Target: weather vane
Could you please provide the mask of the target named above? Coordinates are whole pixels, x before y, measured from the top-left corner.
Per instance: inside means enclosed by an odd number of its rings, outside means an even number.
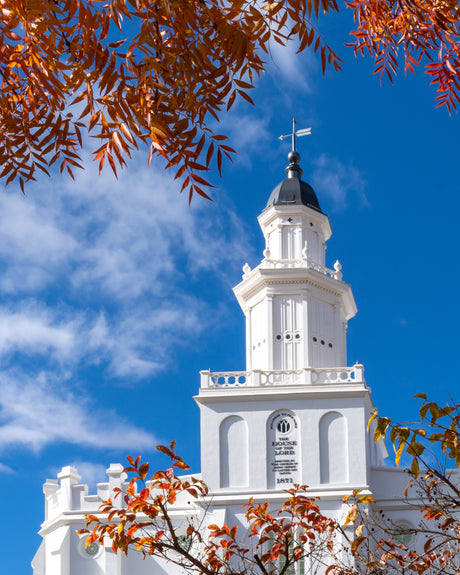
[[[292,138],[292,151],[296,151],[296,136],[299,137],[309,135],[311,135],[311,128],[307,128],[298,130],[296,132],[295,127],[296,122],[294,118],[293,117],[292,124],[292,134],[282,135],[278,138],[281,140],[285,140],[283,139],[290,137]]]

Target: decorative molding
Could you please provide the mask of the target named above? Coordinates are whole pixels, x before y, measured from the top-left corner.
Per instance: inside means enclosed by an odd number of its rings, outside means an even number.
[[[280,285],[295,285],[310,286],[320,290],[336,297],[341,297],[344,291],[334,290],[319,282],[315,281],[308,277],[301,279],[284,280],[282,279],[262,279],[262,282],[259,282],[258,285],[251,289],[241,295],[242,299],[247,302],[259,292],[269,287]]]

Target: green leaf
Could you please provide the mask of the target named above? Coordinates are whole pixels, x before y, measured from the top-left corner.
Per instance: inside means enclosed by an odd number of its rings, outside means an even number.
[[[418,457],[424,453],[425,449],[425,445],[424,447],[421,443],[414,441],[412,441],[407,447],[407,453],[412,456],[417,457]]]

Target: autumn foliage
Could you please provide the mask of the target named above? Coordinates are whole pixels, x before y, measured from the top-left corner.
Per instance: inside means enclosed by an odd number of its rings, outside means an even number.
[[[175,442],[169,447],[159,446],[158,449],[170,457],[171,465],[168,469],[154,473],[148,481],[149,466],[139,459],[128,458],[130,464],[124,471],[133,474],[125,493],[118,489],[115,501],[108,500],[102,504],[99,515],[87,515],[87,528],[79,532],[88,534],[87,545],[97,542],[103,544],[105,538],[110,538],[114,552],[138,551],[146,557],[150,555],[179,565],[187,572],[193,571],[203,575],[254,573],[261,575],[282,575],[293,573],[293,565],[308,559],[312,565],[320,566],[324,574],[324,565],[329,565],[336,549],[334,538],[337,526],[335,521],[323,515],[315,501],[305,495],[306,486],[294,486],[284,492],[286,498],[272,511],[268,503],[258,504],[251,499],[245,507],[245,517],[249,530],[240,534],[238,526],[209,524],[207,520],[208,490],[203,480],[176,476],[176,470],[184,470],[188,467],[174,451]],[[172,506],[178,502],[180,508],[184,493],[189,504],[186,525],[176,523]]]
[[[54,164],[73,175],[74,167],[81,167],[81,151],[86,131],[94,140],[94,156],[101,170],[106,161],[115,173],[137,147],[147,147],[149,164],[154,155],[162,156],[182,181],[182,190],[203,195],[209,184],[203,175],[215,161],[220,173],[223,156],[230,157],[233,151],[225,142],[226,137],[213,131],[212,122],[239,97],[252,102],[248,94],[257,75],[264,70],[264,60],[273,41],[284,45],[293,35],[300,40],[300,51],[310,46],[321,55],[324,68],[328,62],[338,69],[338,58],[325,43],[310,20],[319,13],[337,10],[336,0],[296,0],[257,2],[241,0],[25,0],[1,0],[0,39],[0,68],[2,79],[0,95],[0,177],[8,184],[17,180],[23,190],[25,182],[36,179],[37,171],[47,173]]]
[[[435,402],[428,401],[426,394],[417,394],[423,401],[420,410],[420,421],[409,424],[394,423],[387,417],[381,417],[375,411],[370,420],[376,422],[374,437],[376,441],[388,436],[394,448],[397,465],[404,455],[410,463],[407,487],[402,502],[410,509],[419,511],[419,522],[411,528],[402,529],[391,522],[373,503],[373,498],[356,493],[347,499],[350,508],[346,524],[355,524],[355,536],[351,542],[351,550],[359,564],[376,574],[422,574],[458,575],[460,568],[460,405],[452,403],[442,407]]]
[[[401,62],[405,71],[414,71],[417,66],[422,65],[437,89],[438,106],[445,105],[449,111],[455,110],[460,98],[460,7],[456,0],[404,0],[395,2],[391,0],[345,0],[347,6],[354,10],[357,27],[352,33],[355,39],[354,48],[356,54],[370,54],[375,61],[375,72],[393,81]]]
[[[0,95],[0,176],[6,184],[17,181],[24,192],[25,183],[36,178],[38,172],[49,174],[53,165],[73,176],[74,168],[81,167],[82,147],[89,133],[92,153],[101,170],[106,162],[115,173],[137,147],[147,150],[148,160],[160,155],[182,181],[182,189],[205,196],[209,182],[204,175],[214,165],[221,172],[223,158],[232,156],[234,150],[225,143],[226,136],[214,132],[215,121],[240,98],[252,102],[249,93],[257,77],[265,68],[273,42],[283,45],[296,38],[300,52],[309,48],[320,55],[323,73],[328,64],[338,71],[341,62],[318,31],[318,16],[340,8],[335,0],[0,0],[0,68],[2,79]],[[375,60],[377,73],[393,78],[402,57],[406,72],[422,64],[438,88],[439,104],[455,110],[460,90],[459,8],[457,2],[448,0],[346,0],[345,4],[354,11],[357,23],[354,47],[357,54],[370,53]]]
[[[171,461],[169,468],[149,475],[149,465],[129,457],[129,466],[124,470],[132,476],[125,490],[117,489],[115,500],[104,501],[97,515],[87,515],[87,528],[79,531],[88,535],[87,545],[111,540],[114,552],[138,551],[146,557],[153,556],[177,564],[186,572],[194,571],[202,575],[238,574],[273,575],[312,574],[333,575],[358,575],[365,573],[376,575],[457,575],[460,571],[460,405],[451,404],[441,407],[420,394],[423,401],[420,411],[420,421],[410,425],[397,424],[375,412],[370,419],[376,441],[388,436],[394,447],[398,465],[403,456],[411,462],[406,491],[400,502],[419,517],[419,523],[403,528],[386,517],[371,495],[355,491],[344,499],[349,511],[341,521],[324,516],[316,500],[307,496],[307,486],[293,485],[272,509],[268,502],[254,502],[252,498],[244,507],[245,525],[235,526],[210,524],[208,510],[212,502],[206,484],[200,479],[176,476],[176,471],[187,471],[188,467],[175,452],[175,441],[168,447],[158,447]],[[177,523],[177,509],[182,509],[182,521]]]

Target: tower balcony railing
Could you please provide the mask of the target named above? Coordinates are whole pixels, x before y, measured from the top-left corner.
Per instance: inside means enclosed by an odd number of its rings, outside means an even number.
[[[302,259],[277,259],[265,258],[261,263],[259,267],[263,269],[276,269],[297,268],[312,269],[320,273],[328,276],[341,282],[343,277],[341,264],[337,260],[334,266],[334,270],[333,270],[321,265],[308,257],[303,256]],[[251,270],[250,268],[247,263],[243,269],[246,276]]]
[[[321,368],[306,368],[299,370],[276,370],[268,371],[260,370],[219,372],[201,371],[201,389],[252,387],[301,386],[305,385],[314,386],[328,384],[338,384],[365,383],[364,376],[364,366],[357,363],[351,367]]]

